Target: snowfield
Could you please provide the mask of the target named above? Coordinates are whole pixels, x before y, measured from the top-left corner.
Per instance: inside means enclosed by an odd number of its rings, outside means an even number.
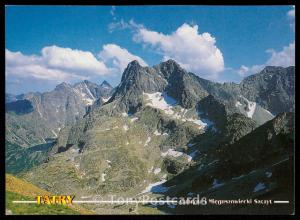
[[[180,110],[181,115],[177,112],[175,112],[173,108],[177,105],[177,101],[172,98],[165,93],[157,92],[153,93],[143,93],[147,101],[146,106],[150,106],[150,107],[162,110],[166,114],[175,119],[181,120],[183,122],[187,122],[185,121],[191,122],[197,125],[198,125],[199,129],[203,129],[213,124],[209,121],[205,122],[203,120],[191,118],[186,118],[185,115],[187,113],[188,109],[183,108],[179,106],[177,106]]]
[[[246,97],[240,96],[245,102],[246,100],[247,106],[247,108],[250,110],[246,111],[247,117],[252,118],[256,108],[256,102],[252,102],[245,98]],[[242,103],[238,102],[236,104],[237,108],[239,105],[240,104]]]
[[[274,118],[274,115],[270,112],[259,105],[255,102],[250,101],[246,98],[240,95],[239,97],[243,99],[246,102],[242,104],[240,101],[237,101],[234,105],[242,111],[245,111],[246,116],[249,118],[253,118],[254,113],[257,112],[263,111],[268,115],[272,117],[270,118]],[[247,110],[244,109],[245,105],[247,108]]]
[[[148,99],[150,102],[146,104],[146,106],[150,106],[154,108],[157,108],[163,110],[166,114],[173,115],[174,113],[174,111],[172,109],[175,104],[176,106],[176,100],[170,97],[165,94],[160,93],[160,92],[149,94],[151,93],[144,93],[148,98]]]

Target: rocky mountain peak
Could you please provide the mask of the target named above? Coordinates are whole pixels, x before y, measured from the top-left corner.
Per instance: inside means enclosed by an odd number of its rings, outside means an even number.
[[[112,87],[105,79],[101,84],[101,85],[99,86],[104,87],[112,88]]]
[[[176,76],[181,76],[187,73],[177,62],[171,59],[168,60],[157,65],[154,68],[159,70],[159,73],[160,71],[167,80],[171,75]]]
[[[135,61],[130,62],[127,66],[123,73],[121,80],[121,82],[125,81],[127,79],[135,77],[133,76],[135,75],[140,71],[138,70],[142,68],[138,62],[139,61],[133,60]]]
[[[74,84],[73,87],[75,88],[87,85],[87,86],[91,84],[93,84],[93,83],[87,80],[83,80],[85,81],[81,81],[79,82]]]
[[[63,83],[58,84],[55,89],[56,90],[62,90],[66,89],[71,88],[71,85],[65,82],[61,82]]]
[[[175,60],[171,59],[170,59],[166,61],[161,63],[163,65],[171,67],[171,66],[175,66],[179,68],[180,66]]]
[[[86,84],[90,84],[91,82],[87,80],[82,81]]]
[[[140,66],[139,62],[136,60],[131,61],[128,65],[128,67]]]
[[[260,73],[262,74],[275,72],[285,69],[283,67],[277,66],[266,66]]]

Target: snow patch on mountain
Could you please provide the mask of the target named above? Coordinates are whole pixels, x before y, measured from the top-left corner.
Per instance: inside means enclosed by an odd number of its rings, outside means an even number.
[[[135,118],[131,118],[130,121],[133,122],[134,122],[140,118],[136,117],[133,117]]]
[[[102,182],[105,182],[105,176],[108,174],[103,173],[102,172],[101,177]]]
[[[111,97],[106,98],[102,97],[101,98],[103,102],[107,102]]]
[[[73,90],[76,94],[80,95],[86,106],[92,105],[96,99],[93,95],[90,90],[85,83],[84,86],[81,85],[77,87],[73,88]]]
[[[151,173],[152,172],[154,167],[152,166],[148,171],[148,173]]]
[[[175,104],[176,106],[177,101],[172,98],[168,96],[164,93],[156,92],[156,93],[149,94],[151,93],[145,93],[143,94],[147,96],[147,100],[151,102],[149,102],[145,105],[147,106],[151,106],[151,107],[163,110],[166,114],[172,115],[174,114],[174,110],[173,112],[172,108]]]
[[[127,126],[126,123],[123,127],[124,130],[127,131],[129,130],[128,124]]]
[[[193,123],[197,125],[199,125],[200,130],[201,129],[204,128],[208,126],[208,123],[204,123],[204,122],[198,119],[187,118],[189,119],[185,119],[185,120]]]
[[[235,105],[236,107],[241,106],[243,105],[238,101],[237,101]]]
[[[126,112],[122,112],[124,113],[121,113],[123,117],[128,117],[128,114]]]
[[[169,188],[168,187],[164,187],[163,184],[164,183],[167,181],[165,179],[158,182],[152,183],[151,183],[139,194],[141,194],[149,192],[158,193],[162,193],[168,191]]]
[[[188,143],[187,145],[188,147],[192,147],[196,144],[194,143]]]
[[[193,152],[189,154],[190,159],[191,158],[189,162],[195,157],[198,152],[198,150],[197,150],[193,151]]]
[[[249,100],[242,96],[238,96],[241,98],[246,102],[247,108],[245,109],[247,117],[252,118],[256,108],[256,102],[249,101]],[[243,105],[239,102],[237,102],[236,105],[236,107],[241,106]]]
[[[256,107],[256,103],[254,102],[249,102],[248,107],[249,107],[249,111],[247,111],[247,116],[250,118],[252,118]]]
[[[265,189],[266,187],[264,183],[258,183],[255,187],[253,191],[253,192],[257,192]]]
[[[164,157],[168,155],[170,156],[177,157],[184,155],[183,154],[183,152],[177,151],[172,149],[168,149],[168,151],[160,153],[162,154],[160,155]]]
[[[147,146],[151,140],[151,136],[150,138],[149,136],[145,142],[144,146]]]
[[[186,122],[186,121],[191,122],[199,126],[199,129],[203,129],[211,124],[209,121],[205,122],[199,119],[185,117],[186,112],[187,113],[188,109],[183,108],[180,106],[176,106],[177,105],[177,101],[165,93],[157,92],[153,93],[143,93],[147,101],[146,106],[149,106],[164,111],[164,113],[168,115],[172,118]],[[175,106],[180,110],[177,113],[174,109]]]
[[[237,177],[232,177],[232,180],[237,180],[242,178],[246,175],[241,175]]]
[[[263,108],[264,111],[272,117],[274,117],[276,116],[269,111]]]
[[[51,130],[52,132],[55,136],[56,138],[57,136],[57,134],[53,131],[55,130]]]
[[[161,171],[161,169],[159,168],[155,168],[157,169],[154,169],[153,173],[156,174],[160,173]]]
[[[88,94],[92,99],[92,100],[96,100],[96,99],[93,95],[90,90],[85,83],[85,87]]]
[[[217,159],[213,161],[208,164],[208,166],[210,166],[218,162],[220,160]]]
[[[192,161],[193,157],[189,155],[186,154],[185,156],[187,157],[187,161],[190,162]]]
[[[265,172],[266,175],[269,179],[272,175],[272,172]]]
[[[153,134],[157,136],[163,135],[156,130]]]
[[[223,183],[221,183],[216,179],[215,178],[212,184],[212,188],[217,188],[225,184]]]

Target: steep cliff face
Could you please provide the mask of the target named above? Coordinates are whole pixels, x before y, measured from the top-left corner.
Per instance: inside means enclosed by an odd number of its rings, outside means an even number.
[[[247,77],[241,82],[240,86],[241,90],[241,94],[250,100],[256,102],[264,108],[268,110],[273,114],[276,115],[282,112],[293,112],[295,108],[295,71],[295,67],[291,66],[286,68],[281,67],[267,66],[260,73]]]

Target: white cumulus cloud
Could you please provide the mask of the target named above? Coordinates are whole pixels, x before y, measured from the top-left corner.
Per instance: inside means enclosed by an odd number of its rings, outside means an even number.
[[[102,51],[98,55],[100,59],[107,63],[111,62],[113,66],[118,69],[116,70],[119,72],[123,72],[126,67],[127,67],[128,63],[134,60],[138,61],[140,65],[145,66],[147,66],[147,64],[143,59],[138,56],[132,54],[126,49],[119,46],[115,44],[105,44],[107,45],[103,45],[103,47]]]
[[[54,46],[44,47],[42,50],[42,58],[45,64],[50,67],[53,68],[61,69],[69,71],[80,72],[86,72],[92,74],[100,75],[104,75],[109,74],[109,70],[106,66],[102,61],[96,59],[96,58],[91,52],[74,49],[69,48],[65,48]]]
[[[271,53],[271,57],[269,59],[266,63],[266,65],[281,66],[288,67],[286,66],[291,66],[295,65],[295,42],[291,43],[290,42],[289,46],[285,46],[282,51],[277,52],[274,50],[267,50],[267,52]]]
[[[253,74],[260,72],[265,66],[263,65],[254,65],[250,67],[243,65],[237,70],[237,72],[238,74],[243,77]]]
[[[254,65],[250,67],[248,67],[244,65],[242,65],[238,71],[237,71],[239,75],[244,76],[245,76],[256,73],[260,71],[266,66],[280,66],[284,67],[293,66],[295,65],[295,42],[293,42],[286,46],[280,51],[276,52],[276,51],[272,49],[268,49],[266,52],[271,54],[271,56],[264,64],[258,65]]]
[[[71,72],[67,72],[57,68],[50,68],[45,65],[45,61],[42,56],[30,55],[28,56],[23,54],[20,52],[13,52],[7,49],[6,48],[5,57],[5,61],[6,63],[5,68],[5,72],[7,76],[13,76],[21,78],[31,78],[47,80],[54,81],[60,81],[72,79],[81,79],[84,78]]]
[[[249,67],[242,65],[238,71],[237,69],[237,73],[242,76],[246,76],[252,74],[254,74],[260,71],[266,66],[280,66],[284,67],[293,66],[295,65],[295,41],[286,46],[284,46],[282,50],[277,52],[273,49],[269,49],[265,51],[270,54],[271,54],[270,58],[263,64],[259,65],[254,65],[250,67]],[[291,6],[293,7],[287,12],[287,16],[290,22],[290,25],[294,32],[295,30],[295,6]]]
[[[15,80],[28,78],[47,81],[58,82],[66,81],[67,82],[72,82],[87,79],[94,79],[98,77],[117,77],[121,75],[124,69],[130,61],[137,60],[142,65],[147,65],[145,61],[141,58],[132,54],[126,49],[114,44],[104,45],[97,58],[90,52],[76,49],[66,48],[55,46],[49,46],[42,48],[40,55],[26,55],[21,52],[13,52],[7,49],[6,50],[5,55],[6,69],[5,74],[10,78],[14,77]]]
[[[211,34],[206,32],[201,34],[198,31],[198,25],[191,25],[184,23],[174,32],[169,35],[149,30],[139,24],[132,40],[154,47],[155,51],[163,55],[163,60],[172,59],[176,60],[182,67],[200,76],[213,79],[217,77],[220,72],[224,70],[224,61],[222,53],[216,45],[216,39]]]
[[[289,19],[291,23],[290,24],[291,27],[294,32],[295,30],[295,6],[292,6],[292,9],[287,12],[288,19]]]

